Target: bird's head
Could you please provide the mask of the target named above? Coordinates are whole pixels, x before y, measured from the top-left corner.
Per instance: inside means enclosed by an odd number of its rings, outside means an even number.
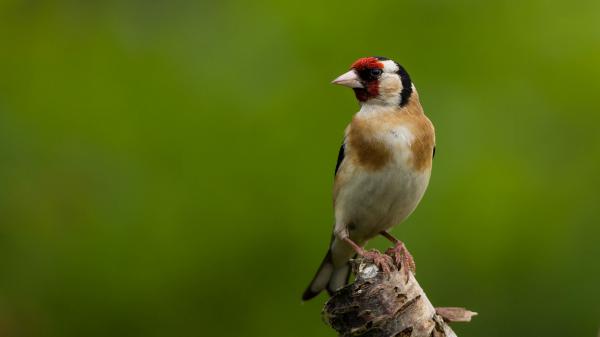
[[[402,106],[407,103],[413,91],[413,86],[409,75],[402,66],[392,60],[382,57],[365,57],[357,60],[353,63],[350,70],[332,81],[333,84],[337,84],[352,88],[354,90],[356,97],[362,104],[366,103],[370,104],[385,105],[398,105]]]

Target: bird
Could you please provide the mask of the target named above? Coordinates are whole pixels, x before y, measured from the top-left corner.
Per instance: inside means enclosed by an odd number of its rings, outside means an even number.
[[[408,272],[415,269],[414,260],[404,244],[388,232],[392,227],[404,221],[415,209],[422,199],[430,180],[433,158],[435,154],[435,132],[433,124],[424,113],[416,88],[404,67],[389,58],[377,56],[359,58],[351,65],[350,70],[335,79],[331,83],[351,88],[360,106],[345,130],[343,142],[338,154],[333,187],[334,225],[328,250],[314,277],[302,295],[304,301],[309,300],[325,289],[331,295],[349,282],[351,270],[350,260],[357,255],[372,259],[382,270],[388,271],[391,262]],[[363,249],[367,241],[380,235],[391,241],[395,247],[388,249],[389,255]]]

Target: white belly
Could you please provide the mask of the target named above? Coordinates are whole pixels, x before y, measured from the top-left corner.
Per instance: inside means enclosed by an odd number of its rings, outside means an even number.
[[[341,192],[336,203],[336,223],[341,222],[346,224],[350,238],[358,242],[363,242],[372,238],[382,231],[390,228],[406,219],[415,209],[422,197],[427,187],[431,171],[417,172],[402,165],[391,165],[383,170],[375,172],[357,172]]]

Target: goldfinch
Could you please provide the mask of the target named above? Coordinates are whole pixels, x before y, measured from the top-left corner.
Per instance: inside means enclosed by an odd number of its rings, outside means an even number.
[[[364,57],[354,62],[349,71],[335,79],[332,83],[352,88],[361,106],[346,129],[344,140],[339,152],[335,173],[333,192],[335,222],[329,249],[316,274],[303,295],[303,300],[311,299],[326,289],[330,294],[347,284],[350,274],[349,260],[356,254],[371,258],[384,270],[389,270],[389,263],[395,262],[407,272],[414,269],[414,263],[404,244],[388,233],[390,228],[406,219],[415,209],[423,196],[430,178],[433,157],[435,152],[435,136],[433,124],[424,114],[416,89],[405,69],[394,61],[383,57]],[[372,251],[367,251],[362,248],[367,241],[381,234],[396,245],[391,251],[395,261],[391,257]]]

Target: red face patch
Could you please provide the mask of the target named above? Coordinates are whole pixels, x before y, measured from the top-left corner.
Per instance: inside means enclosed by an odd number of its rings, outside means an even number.
[[[354,91],[356,96],[359,101],[366,101],[370,98],[377,97],[379,94],[379,83],[376,78],[370,79],[369,72],[373,69],[383,69],[385,65],[375,57],[364,57],[366,58],[361,58],[354,62],[351,67],[353,69],[357,72],[363,81],[365,88],[355,88]]]
[[[382,69],[384,66],[377,58],[373,57],[364,57],[366,58],[361,58],[354,62],[351,67],[352,68],[358,71],[364,70],[367,69],[378,69],[376,68]]]
[[[372,82],[367,85],[367,91],[370,97],[377,97],[379,94],[379,83],[376,81]]]

